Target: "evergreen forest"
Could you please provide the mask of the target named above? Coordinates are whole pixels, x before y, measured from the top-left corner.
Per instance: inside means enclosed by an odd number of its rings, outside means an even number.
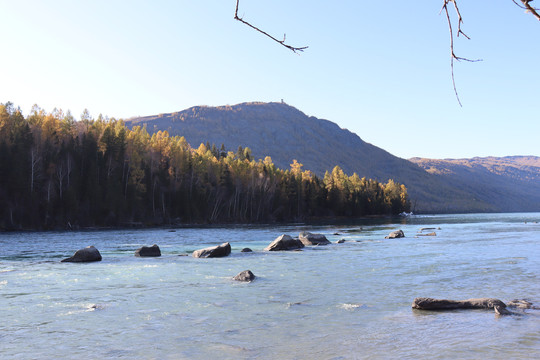
[[[302,221],[326,217],[357,217],[373,215],[394,215],[411,209],[405,186],[391,180],[386,183],[360,177],[356,174],[348,176],[337,165],[321,179],[294,159],[289,169],[277,169],[270,157],[254,159],[249,148],[238,147],[235,152],[207,143],[193,149],[182,136],[171,136],[165,131],[159,131],[151,135],[141,125],[128,130],[122,120],[100,116],[94,120],[86,109],[78,121],[70,113],[55,109],[49,114],[35,105],[27,117],[9,102],[0,106],[0,230],[35,229],[39,230],[96,227],[152,226],[203,223],[250,223]]]

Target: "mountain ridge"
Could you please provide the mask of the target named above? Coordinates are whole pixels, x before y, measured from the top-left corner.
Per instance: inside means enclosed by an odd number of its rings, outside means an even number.
[[[464,186],[462,177],[447,176],[437,171],[427,171],[421,164],[394,156],[385,150],[362,140],[358,135],[328,120],[309,116],[297,109],[285,103],[246,102],[239,104],[214,107],[210,106],[196,106],[177,112],[134,118],[126,120],[126,125],[131,128],[138,125],[146,125],[148,132],[152,133],[166,129],[170,135],[181,135],[195,148],[201,143],[222,144],[230,151],[236,151],[238,146],[249,147],[254,158],[271,157],[276,166],[287,170],[294,159],[303,164],[305,169],[311,170],[321,177],[335,166],[339,166],[348,174],[356,173],[361,177],[372,178],[383,182],[392,179],[406,185],[413,203],[414,211],[432,213],[506,211],[500,205],[507,202],[495,203],[488,197],[471,193],[471,189],[478,192],[478,186],[471,187]]]
[[[523,156],[515,155],[502,157],[475,157],[467,159],[439,159],[411,158],[410,160],[423,168],[429,173],[441,175],[469,191],[478,195],[480,199],[490,202],[507,211],[539,211],[540,207],[540,157],[528,155]]]

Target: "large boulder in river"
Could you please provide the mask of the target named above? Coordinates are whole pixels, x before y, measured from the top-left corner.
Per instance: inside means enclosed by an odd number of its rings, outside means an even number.
[[[301,232],[299,235],[299,239],[303,244],[307,246],[312,245],[325,245],[330,244],[330,241],[322,234],[313,234],[309,232]]]
[[[236,275],[236,276],[232,279],[236,281],[249,282],[253,281],[255,279],[255,275],[249,270],[245,270]]]
[[[61,262],[86,262],[101,261],[102,257],[98,249],[93,246],[88,246],[88,247],[81,249],[77,250],[74,255],[69,258],[61,260]]]
[[[135,251],[135,256],[140,257],[159,257],[161,256],[161,252],[159,246],[155,244],[151,246],[144,246],[140,248]]]
[[[304,244],[298,239],[293,239],[290,235],[283,234],[277,238],[263,250],[268,251],[277,251],[292,250],[304,248]]]
[[[384,238],[387,239],[401,238],[405,237],[404,232],[401,230],[397,230],[392,232],[387,236]]]
[[[198,258],[207,258],[224,257],[228,256],[231,252],[231,248],[230,243],[227,242],[220,245],[206,248],[194,251],[192,255],[193,257]]]
[[[439,299],[419,297],[414,299],[412,306],[413,309],[428,310],[443,310],[466,309],[494,309],[496,306],[503,309],[506,308],[506,304],[499,299],[489,298],[479,298],[463,300],[453,300]]]

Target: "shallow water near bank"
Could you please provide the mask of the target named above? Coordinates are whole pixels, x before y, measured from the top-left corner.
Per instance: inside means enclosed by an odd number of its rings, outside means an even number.
[[[530,214],[504,214],[413,216],[405,219],[364,221],[353,225],[327,225],[239,226],[229,227],[0,234],[0,354],[2,359],[54,358],[117,359],[374,359],[398,358],[523,359],[540,358],[540,310],[526,310],[522,316],[497,317],[493,311],[465,310],[446,312],[427,312],[410,309],[413,299],[420,296],[453,299],[492,297],[507,301],[520,297],[540,306],[540,213]],[[262,252],[273,239],[284,233],[295,236],[303,230],[325,234],[333,242],[344,238],[346,243],[307,248],[299,252]],[[230,241],[233,252],[228,258],[197,259],[188,256],[193,250]],[[78,249],[90,245],[97,246],[104,261],[84,264],[59,263]],[[161,258],[137,258],[132,255],[139,246],[157,243],[163,252]],[[234,282],[231,277],[248,268],[258,277],[251,283]],[[384,239],[385,234],[402,228],[407,238]],[[423,227],[435,227],[436,236],[415,236]],[[239,253],[244,246],[253,249],[254,253]]]

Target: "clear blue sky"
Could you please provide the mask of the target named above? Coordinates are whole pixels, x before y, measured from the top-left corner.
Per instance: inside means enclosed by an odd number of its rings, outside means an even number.
[[[240,14],[247,20],[277,37],[287,34],[287,42],[297,46],[310,46],[303,54],[297,55],[233,19],[236,0],[142,1],[0,0],[2,47],[0,59],[0,103],[11,101],[27,114],[34,103],[49,112],[55,107],[71,111],[77,119],[86,107],[95,118],[100,113],[111,117],[122,118],[178,111],[196,105],[222,105],[253,101],[284,101],[309,115],[330,120],[356,133],[363,139],[400,157],[458,158],[479,156],[540,155],[540,22],[514,5],[511,0],[460,0],[464,30],[472,39],[459,38],[454,46],[458,56],[484,59],[478,63],[456,63],[455,76],[463,108],[455,100],[451,79],[448,29],[445,16],[439,14],[442,1],[404,1],[240,0]]]

